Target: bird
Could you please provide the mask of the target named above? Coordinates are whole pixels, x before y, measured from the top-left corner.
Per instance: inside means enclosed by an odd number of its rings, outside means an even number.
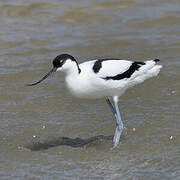
[[[65,81],[67,88],[73,96],[78,98],[89,99],[95,99],[104,98],[106,102],[111,110],[115,118],[116,122],[116,127],[115,132],[113,138],[113,148],[117,147],[119,143],[122,132],[124,127],[120,112],[118,103],[119,101],[119,97],[128,89],[135,85],[143,82],[147,79],[151,78],[158,75],[162,66],[157,64],[160,60],[159,59],[155,59],[143,61],[126,60],[114,58],[100,59],[96,59],[84,62],[79,64],[76,59],[72,55],[64,53],[57,56],[53,59],[52,64],[52,69],[44,76],[38,81],[34,83],[26,84],[31,87],[40,83],[52,74],[56,72],[60,72],[64,73]]]

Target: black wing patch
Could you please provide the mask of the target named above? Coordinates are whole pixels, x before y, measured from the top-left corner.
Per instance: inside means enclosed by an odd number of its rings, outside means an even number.
[[[121,74],[119,74],[115,76],[108,76],[102,79],[109,80],[120,80],[126,78],[130,78],[133,73],[138,70],[141,66],[141,65],[145,65],[145,63],[143,62],[133,62],[131,66],[130,66],[128,70]]]
[[[122,59],[112,58],[110,59],[99,59],[96,61],[95,62],[93,66],[93,69],[94,73],[98,73],[100,70],[102,66],[102,62],[104,61],[111,60],[120,60]]]
[[[102,66],[102,60],[99,60],[95,61],[95,62],[93,66],[93,69],[94,73],[98,73]]]

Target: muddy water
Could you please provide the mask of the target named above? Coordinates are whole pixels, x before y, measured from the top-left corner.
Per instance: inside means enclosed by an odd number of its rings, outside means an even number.
[[[0,1],[0,99],[0,179],[136,179],[180,179],[180,98],[180,17],[180,2],[176,0],[153,0],[145,1],[141,0],[113,1],[104,0],[100,1],[81,0],[77,2],[73,1],[48,1],[23,1],[19,0],[13,1],[6,1]],[[80,62],[98,57],[102,58],[113,57],[140,60],[159,58],[163,67],[159,77],[150,80],[129,90],[120,99],[120,108],[125,127],[119,147],[115,150],[109,150],[112,146],[111,136],[114,134],[115,122],[104,100],[85,101],[72,98],[65,88],[63,76],[58,73],[37,87],[26,87],[25,84],[38,79],[51,68],[51,60],[58,54],[68,52],[75,56]],[[81,146],[76,148],[70,145]]]

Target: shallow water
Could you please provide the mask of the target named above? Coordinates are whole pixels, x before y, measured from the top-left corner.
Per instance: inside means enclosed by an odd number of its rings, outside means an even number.
[[[76,2],[71,0],[67,1],[33,0],[24,2],[20,0],[12,1],[0,1],[0,20],[1,24],[0,33],[0,100],[0,140],[1,148],[0,179],[135,179],[180,179],[180,122],[180,98],[180,56],[179,52],[180,48],[180,2],[176,0],[153,0],[145,1],[141,0],[113,1],[104,0],[100,1],[80,0]],[[114,133],[115,123],[110,111],[103,100],[86,101],[72,98],[65,88],[63,76],[58,73],[38,86],[34,87],[26,87],[25,84],[37,80],[51,68],[51,61],[58,54],[65,52],[72,54],[81,62],[95,58],[102,58],[113,57],[138,60],[144,60],[154,58],[160,58],[163,68],[159,76],[149,80],[127,91],[120,99],[120,108],[125,127],[120,144],[117,149],[111,151],[112,144],[111,137]],[[72,142],[78,145],[78,142],[88,142],[77,148],[69,146]],[[62,136],[71,143],[67,146],[62,143]],[[91,142],[86,140],[93,139]]]

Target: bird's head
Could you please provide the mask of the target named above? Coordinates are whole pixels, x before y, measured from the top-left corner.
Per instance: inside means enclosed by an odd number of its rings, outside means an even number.
[[[50,72],[49,72],[42,78],[38,81],[34,83],[30,84],[26,84],[29,86],[32,86],[38,84],[44,80],[53,73],[59,71],[66,72],[73,71],[74,69],[80,73],[81,71],[75,58],[72,56],[68,54],[61,54],[54,58],[53,63],[52,61],[53,67]]]

